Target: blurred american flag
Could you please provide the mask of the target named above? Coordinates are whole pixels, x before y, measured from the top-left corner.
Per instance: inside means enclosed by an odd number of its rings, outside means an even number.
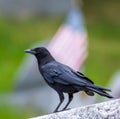
[[[75,70],[77,70],[81,69],[83,65],[88,53],[87,52],[87,35],[84,24],[83,19],[83,17],[81,11],[77,8],[73,8],[68,15],[66,20],[64,24],[61,26],[60,27],[55,35],[49,44],[48,47],[49,50],[56,59],[57,60],[62,63],[67,65],[71,67]]]

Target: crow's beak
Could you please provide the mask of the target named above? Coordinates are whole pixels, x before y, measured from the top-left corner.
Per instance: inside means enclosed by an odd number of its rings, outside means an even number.
[[[34,50],[28,49],[29,50],[25,50],[25,53],[35,54],[36,52]]]

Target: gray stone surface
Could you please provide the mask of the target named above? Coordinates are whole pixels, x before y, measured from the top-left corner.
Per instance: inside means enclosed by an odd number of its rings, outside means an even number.
[[[32,118],[30,119],[120,119],[120,99],[116,99],[116,100],[109,101],[101,103],[85,106],[77,108],[76,108],[69,110],[61,112],[50,114],[38,117]]]

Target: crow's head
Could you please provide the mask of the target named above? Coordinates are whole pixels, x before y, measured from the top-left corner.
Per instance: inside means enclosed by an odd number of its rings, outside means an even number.
[[[42,47],[35,47],[37,48],[29,49],[25,50],[26,53],[29,53],[35,55],[36,54],[40,54],[44,52],[45,51],[47,51],[48,52],[46,48]]]
[[[45,47],[36,47],[36,48],[25,50],[26,53],[29,53],[36,56],[39,61],[42,60],[48,60],[46,61],[50,60],[48,61],[54,60],[54,59],[49,52]]]
[[[35,55],[42,55],[40,56],[49,55],[50,54],[48,50],[44,47],[36,47],[36,48],[25,50],[26,53],[29,53]]]

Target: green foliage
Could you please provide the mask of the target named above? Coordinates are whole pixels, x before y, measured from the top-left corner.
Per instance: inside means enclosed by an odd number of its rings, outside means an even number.
[[[107,83],[110,79],[114,72],[115,73],[118,69],[119,71],[120,65],[120,39],[119,41],[120,35],[120,25],[116,25],[119,23],[113,22],[109,23],[109,20],[108,22],[104,21],[97,21],[99,22],[92,23],[88,23],[87,26],[88,31],[89,35],[89,56],[87,60],[87,66],[86,70],[88,75],[98,84],[102,85],[106,85]]]
[[[29,107],[24,107],[24,109],[19,107],[18,109],[17,107],[10,105],[1,105],[0,103],[0,118],[3,119],[27,119],[32,117],[39,116],[42,114],[39,110],[39,112],[36,110],[32,109],[32,107],[27,106]]]
[[[11,21],[9,21],[5,19],[3,20],[2,18],[0,21],[0,49],[1,47],[0,54],[0,67],[1,65],[0,72],[0,92],[7,92],[12,89],[11,84],[12,86],[12,79],[24,55],[25,55],[24,50],[26,49],[35,43],[44,39],[52,37],[55,32],[57,28],[60,23],[58,23],[62,20],[54,19],[49,19],[49,20],[42,18],[44,19],[38,20],[33,20],[21,22]]]

